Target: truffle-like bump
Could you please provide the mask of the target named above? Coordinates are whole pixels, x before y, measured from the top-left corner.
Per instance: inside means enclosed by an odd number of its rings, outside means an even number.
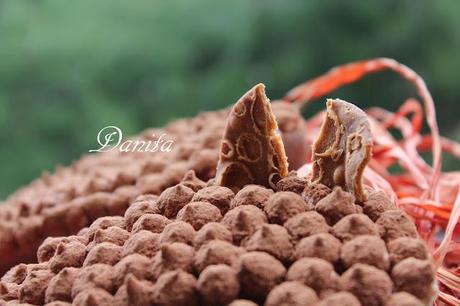
[[[331,189],[325,185],[324,185],[320,183],[311,183],[307,185],[306,185],[303,190],[301,195],[303,199],[308,206],[312,208],[321,200],[331,193]]]
[[[283,281],[286,271],[285,267],[274,257],[264,252],[249,252],[240,256],[236,266],[240,282],[242,296],[245,296],[256,301],[263,301],[272,288]]]
[[[149,280],[154,280],[153,273],[151,270],[152,260],[145,256],[140,254],[132,254],[127,256],[122,259],[114,266],[116,278],[115,279],[115,285],[118,287],[124,283],[126,276],[130,274],[135,276],[137,279],[142,280],[144,279]]]
[[[97,230],[101,229],[105,229],[110,227],[112,226],[116,226],[124,229],[126,226],[125,220],[126,219],[121,216],[108,216],[104,217],[101,217],[97,219],[90,225],[88,230],[86,234],[90,241],[92,241]]]
[[[363,202],[363,212],[368,215],[371,220],[376,221],[382,213],[386,211],[391,210],[397,209],[396,205],[390,199],[383,191],[370,191],[367,201]]]
[[[261,209],[263,209],[269,197],[274,194],[273,190],[257,185],[247,185],[238,192],[235,196],[231,203],[232,208],[243,205],[253,205]]]
[[[200,247],[196,255],[194,261],[194,265],[195,269],[198,273],[205,269],[208,265],[223,264],[231,265],[235,264],[239,256],[244,253],[244,249],[236,246],[226,241],[218,240],[212,240]]]
[[[434,281],[434,268],[430,261],[413,258],[407,258],[395,265],[392,270],[391,274],[395,287],[395,291],[405,291],[417,297],[425,303],[429,303],[433,297],[435,288]]]
[[[98,263],[111,265],[115,265],[122,257],[122,252],[123,248],[119,246],[112,243],[107,242],[103,242],[94,246],[88,253],[84,261],[83,266],[89,266]]]
[[[74,281],[72,288],[72,296],[74,299],[81,292],[88,291],[93,288],[100,288],[105,290],[111,293],[115,293],[116,288],[115,283],[115,271],[113,267],[105,264],[96,264],[94,265],[85,267],[80,269]]]
[[[289,234],[296,240],[299,240],[305,237],[320,233],[326,233],[330,231],[331,227],[327,223],[324,217],[320,214],[315,211],[311,211],[307,212],[301,213],[289,219],[284,223],[284,227],[288,230]]]
[[[232,243],[233,241],[232,235],[230,231],[224,225],[215,222],[211,222],[206,224],[198,231],[196,233],[193,244],[196,250],[200,249],[200,247],[206,243],[211,240],[221,240],[226,241]]]
[[[177,242],[175,243],[167,244],[163,244],[153,260],[153,263],[151,268],[153,275],[155,279],[165,272],[174,270],[181,269],[187,272],[192,272],[193,264],[193,260],[195,253],[194,248],[184,243]]]
[[[267,219],[265,213],[258,208],[252,205],[243,205],[235,208],[229,211],[223,218],[221,222],[232,232],[234,243],[239,244],[246,238],[250,236],[258,229],[264,224],[267,223]]]
[[[141,195],[136,198],[133,203],[129,206],[125,212],[124,216],[126,221],[126,226],[127,230],[131,230],[134,223],[143,215],[149,213],[159,213],[158,196],[154,195]]]
[[[76,241],[72,241],[68,243],[59,243],[56,249],[54,256],[50,259],[49,264],[51,270],[55,273],[57,273],[65,267],[81,267],[85,258],[86,254],[86,245]]]
[[[389,242],[387,246],[390,257],[391,264],[394,265],[407,258],[411,257],[424,260],[429,258],[429,253],[427,248],[425,244],[421,239],[406,237],[402,237],[396,239]]]
[[[18,285],[22,283],[26,277],[28,272],[28,268],[26,264],[21,263],[13,267],[6,273],[2,276],[1,281],[8,283],[13,283],[18,284]]]
[[[354,204],[354,196],[350,193],[343,191],[340,187],[336,187],[331,193],[322,199],[317,203],[315,207],[316,211],[322,214],[330,225],[334,225],[336,223],[344,217],[348,215],[361,212],[360,207]]]
[[[378,235],[378,229],[376,225],[366,215],[362,214],[353,214],[345,217],[341,220],[335,224],[332,230],[333,235],[345,242],[354,238],[360,235]]]
[[[337,305],[344,306],[361,306],[361,304],[357,298],[352,294],[348,292],[339,292],[331,294],[330,294],[317,304],[317,306],[339,306]]]
[[[78,268],[64,268],[55,276],[51,279],[45,293],[45,302],[48,303],[55,301],[62,301],[71,302],[72,300],[71,295],[73,283],[78,273]]]
[[[92,288],[79,293],[73,300],[72,305],[77,306],[114,306],[114,298],[111,294],[104,290],[99,288]]]
[[[281,191],[288,191],[293,192],[300,195],[308,184],[308,180],[305,178],[297,176],[297,174],[295,171],[291,171],[287,177],[281,179],[276,185],[276,189],[278,192]]]
[[[359,299],[362,305],[371,306],[382,306],[387,302],[392,292],[392,282],[388,274],[381,270],[369,265],[363,264],[355,264],[343,274],[340,279],[340,283],[343,290],[349,291]]]
[[[6,301],[18,300],[19,298],[19,291],[21,286],[15,283],[10,283],[2,281],[0,281],[0,306],[5,304],[1,304],[1,302]]]
[[[119,246],[122,246],[129,237],[129,232],[121,228],[116,226],[113,226],[106,229],[100,229],[95,232],[94,237],[94,241],[97,243],[107,242],[112,243]]]
[[[299,195],[293,192],[287,191],[282,191],[273,194],[267,201],[264,210],[268,217],[271,223],[282,224],[290,218],[300,213],[307,211],[308,209],[307,205]]]
[[[184,206],[190,202],[194,195],[194,191],[188,187],[180,184],[168,188],[163,191],[159,197],[157,203],[160,210],[163,215],[168,218],[174,218],[177,214]]]
[[[159,247],[159,234],[154,233],[145,230],[141,230],[135,234],[130,237],[125,243],[123,247],[122,253],[122,257],[132,254],[137,253],[145,256],[150,258],[155,255]]]
[[[153,297],[154,305],[163,306],[181,306],[185,305],[190,306],[194,306],[198,305],[198,296],[196,290],[196,278],[192,275],[181,270],[177,270],[168,272],[160,276],[155,285],[154,298]]]
[[[338,281],[339,277],[336,273],[332,264],[320,258],[303,258],[298,260],[291,265],[285,278],[290,281],[296,281],[300,282],[316,291],[318,295],[323,295],[334,292],[338,289]]]
[[[226,187],[220,186],[210,186],[202,189],[196,192],[191,200],[194,202],[202,201],[210,203],[217,207],[220,211],[223,216],[230,208],[232,200],[235,196],[232,190]]]
[[[45,291],[50,281],[55,274],[48,270],[37,270],[29,273],[21,285],[19,291],[19,301],[22,303],[26,303],[38,305],[43,305],[44,303]]]
[[[184,176],[181,182],[181,184],[191,189],[195,192],[197,192],[206,186],[206,183],[197,177],[195,171],[193,170],[189,170]]]
[[[202,271],[198,279],[197,285],[197,289],[202,301],[206,305],[226,305],[232,301],[237,297],[240,290],[240,285],[236,271],[228,266],[223,264],[213,265],[209,266]]]
[[[165,227],[166,225],[170,223],[170,220],[163,216],[159,214],[152,214],[148,213],[150,214],[145,214],[140,217],[139,218],[133,225],[131,232],[132,233],[136,233],[142,230],[145,230],[150,231],[154,233],[161,233]]]
[[[330,234],[326,233],[320,233],[302,239],[296,246],[295,251],[295,259],[299,259],[305,257],[314,257],[321,258],[332,263],[338,262],[340,250],[342,245],[340,241],[336,238]]]
[[[272,255],[282,262],[289,262],[293,253],[293,246],[290,240],[290,236],[285,228],[279,225],[273,224],[264,224],[261,228],[256,231],[244,244],[248,251],[263,251],[268,253]]]
[[[62,243],[66,244],[72,241],[76,241],[85,244],[87,243],[87,238],[80,236],[70,236],[68,237],[47,237],[44,241],[40,246],[37,251],[37,258],[39,263],[43,263],[49,261],[54,255],[59,244]]]
[[[377,236],[369,235],[361,235],[345,243],[342,247],[340,254],[340,259],[346,269],[357,263],[367,264],[378,268],[382,270],[386,270],[390,267],[389,256],[386,247],[385,242]]]
[[[177,220],[178,220],[190,223],[194,228],[195,230],[199,230],[204,224],[211,222],[218,222],[222,217],[221,213],[217,207],[209,203],[205,202],[191,202],[183,207],[177,214]]]
[[[227,305],[229,306],[258,306],[257,304],[252,301],[243,299],[236,299],[238,300],[235,300],[231,303]]]
[[[418,236],[416,228],[414,224],[405,213],[401,210],[390,210],[382,213],[376,222],[380,235],[384,240],[388,242],[395,239],[402,237],[408,237],[417,238]]]
[[[318,297],[314,290],[298,282],[292,282],[288,281],[280,284],[273,288],[268,295],[264,305],[267,306],[298,306],[313,305],[318,302]]]
[[[164,229],[159,238],[160,244],[167,243],[180,242],[192,245],[194,240],[195,232],[194,228],[188,223],[181,221],[175,221],[168,224]]]
[[[421,302],[421,301],[409,293],[402,291],[404,292],[397,292],[393,294],[392,295],[389,300],[385,306],[424,306],[425,304]]]
[[[141,280],[137,279],[134,275],[128,274],[123,285],[119,287],[114,297],[115,301],[115,305],[124,306],[124,305],[149,306],[153,304],[154,285],[148,281]]]

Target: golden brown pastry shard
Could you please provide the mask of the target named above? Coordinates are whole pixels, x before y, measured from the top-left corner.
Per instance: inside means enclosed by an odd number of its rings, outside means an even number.
[[[367,200],[367,195],[362,185],[362,175],[365,167],[371,158],[372,152],[372,139],[369,122],[365,113],[355,105],[338,99],[329,99],[327,102],[327,112],[325,120],[321,128],[320,134],[313,146],[313,167],[312,176],[313,182],[319,182],[329,187],[340,186],[345,190],[352,193],[358,202],[363,202]]]
[[[265,88],[264,84],[258,84],[241,97],[230,112],[221,145],[216,177],[216,184],[238,190],[249,184],[256,184],[274,188],[277,181],[288,175],[288,164],[281,137],[277,131],[278,127],[268,99],[265,94]]]

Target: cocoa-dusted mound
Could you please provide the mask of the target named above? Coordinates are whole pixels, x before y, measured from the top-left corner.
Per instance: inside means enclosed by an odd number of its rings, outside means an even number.
[[[434,278],[431,261],[423,260],[420,264],[410,262],[416,258],[429,255],[420,248],[419,238],[397,238],[385,244],[375,223],[363,213],[348,214],[330,228],[321,212],[313,210],[296,213],[280,225],[274,209],[270,219],[265,211],[270,211],[269,201],[265,203],[263,210],[252,204],[252,197],[247,197],[249,206],[243,202],[227,211],[221,219],[205,218],[197,231],[192,224],[197,220],[181,218],[181,213],[170,219],[149,209],[158,206],[158,198],[140,197],[132,202],[132,209],[127,210],[124,217],[104,217],[97,220],[87,229],[74,236],[48,239],[39,249],[40,264],[19,265],[6,274],[0,283],[0,299],[41,305],[47,302],[104,305],[109,302],[118,305],[180,305],[185,302],[197,305],[247,304],[249,300],[260,305],[301,304],[308,300],[329,305],[342,298],[344,305],[356,305],[356,299],[363,305],[384,305],[383,301],[389,300],[393,290],[409,291],[423,302],[434,295],[432,290],[422,297],[420,292],[427,292]],[[193,195],[182,209],[194,203],[202,203],[220,215],[216,202],[194,202]],[[287,191],[272,191],[268,199],[286,196]],[[397,263],[391,271],[389,265],[392,255]],[[285,209],[279,209],[280,218],[285,215]],[[296,194],[295,200],[306,202]],[[431,280],[430,284],[419,277]],[[148,204],[136,204],[147,200]],[[412,270],[422,271],[411,274]]]
[[[178,183],[189,170],[193,169],[197,176],[191,174],[183,181],[186,187],[204,186],[204,181],[214,176],[218,157],[217,151],[225,124],[225,119],[228,110],[214,112],[202,113],[192,119],[183,119],[172,122],[162,129],[150,129],[131,139],[142,141],[156,141],[164,133],[163,140],[174,140],[171,152],[121,152],[116,149],[103,153],[86,155],[68,167],[58,166],[53,174],[45,173],[28,186],[20,189],[0,205],[0,237],[2,242],[0,246],[0,272],[4,272],[14,264],[22,261],[29,262],[34,260],[36,250],[45,237],[74,234],[84,227],[89,225],[97,218],[108,215],[122,215],[130,203],[138,194],[159,194],[165,189]]]
[[[432,261],[414,258],[409,251],[398,247],[397,227],[401,227],[406,234],[410,229],[407,216],[394,213],[394,209],[381,212],[376,223],[360,209],[364,203],[358,202],[351,193],[335,188],[316,201],[310,202],[317,195],[307,196],[311,187],[319,183],[308,183],[299,197],[298,192],[273,189],[255,185],[243,187],[231,200],[229,210],[222,215],[221,199],[228,204],[231,196],[226,188],[204,193],[198,202],[194,198],[202,189],[217,185],[211,180],[205,184],[195,184],[195,178],[188,173],[178,183],[157,196],[145,195],[135,198],[123,217],[106,217],[95,220],[90,227],[79,231],[78,235],[51,239],[40,248],[41,263],[37,264],[19,265],[6,274],[0,281],[0,299],[13,303],[31,302],[39,306],[49,300],[55,303],[72,303],[78,305],[241,305],[270,305],[322,303],[330,306],[338,301],[346,305],[369,305],[384,306],[394,292],[407,291],[425,302],[434,295],[432,288],[434,276]],[[343,200],[356,210],[348,214],[347,207],[338,207],[329,200],[325,210],[319,203],[329,197]],[[394,255],[402,259],[393,267],[389,267],[390,257],[385,241],[389,244],[395,241]],[[215,192],[229,195],[215,200]]]
[[[412,295],[408,293],[403,291],[404,292],[398,292],[393,294],[390,299],[386,305],[387,306],[421,306],[426,305],[423,303],[418,299]]]

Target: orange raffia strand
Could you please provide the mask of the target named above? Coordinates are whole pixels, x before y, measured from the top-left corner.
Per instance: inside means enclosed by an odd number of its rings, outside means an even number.
[[[388,58],[377,58],[348,64],[332,69],[324,75],[300,85],[289,91],[284,100],[293,102],[300,107],[333,91],[340,87],[354,82],[369,74],[389,69],[395,71],[414,85],[424,105],[424,109],[417,99],[408,99],[395,113],[376,107],[367,110],[371,123],[374,139],[374,156],[364,174],[365,182],[371,186],[384,190],[415,219],[422,237],[426,239],[429,246],[435,248],[436,244],[435,236],[438,226],[445,229],[444,238],[433,253],[437,269],[437,277],[442,286],[436,305],[460,305],[458,298],[460,291],[460,244],[453,242],[453,234],[459,232],[460,206],[460,172],[441,173],[441,152],[448,152],[460,159],[460,144],[456,142],[440,136],[436,118],[434,103],[423,79],[408,67]],[[318,129],[322,115],[308,120],[306,124],[310,132]],[[418,152],[431,150],[433,158],[433,165],[429,166]],[[443,268],[442,263],[449,252],[450,260],[457,264],[457,270]],[[390,173],[387,169],[398,161],[404,172],[397,175]],[[430,131],[429,135],[420,135],[423,122],[424,110]],[[387,129],[397,129],[401,131],[402,139],[397,141]],[[307,165],[298,170],[308,172],[312,165]]]

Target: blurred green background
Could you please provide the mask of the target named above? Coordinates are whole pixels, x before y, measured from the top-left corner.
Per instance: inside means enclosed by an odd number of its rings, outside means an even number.
[[[192,116],[201,110],[215,110],[230,104],[255,83],[266,82],[269,97],[277,99],[295,85],[320,74],[337,65],[351,61],[381,56],[392,57],[410,66],[424,77],[435,99],[442,133],[456,140],[460,138],[459,112],[460,44],[460,1],[405,0],[383,1],[218,1],[214,0],[174,1],[59,1],[0,1],[0,199],[5,198],[19,186],[27,183],[46,169],[51,170],[58,164],[67,164],[88,150],[96,147],[96,134],[105,125],[118,125],[126,134],[135,134],[150,126],[161,126],[173,118]],[[413,88],[392,72],[372,76],[332,94],[364,107],[376,104],[394,111],[407,97],[414,94]],[[459,168],[459,162],[448,158],[445,168]],[[318,103],[306,116],[323,106]]]

